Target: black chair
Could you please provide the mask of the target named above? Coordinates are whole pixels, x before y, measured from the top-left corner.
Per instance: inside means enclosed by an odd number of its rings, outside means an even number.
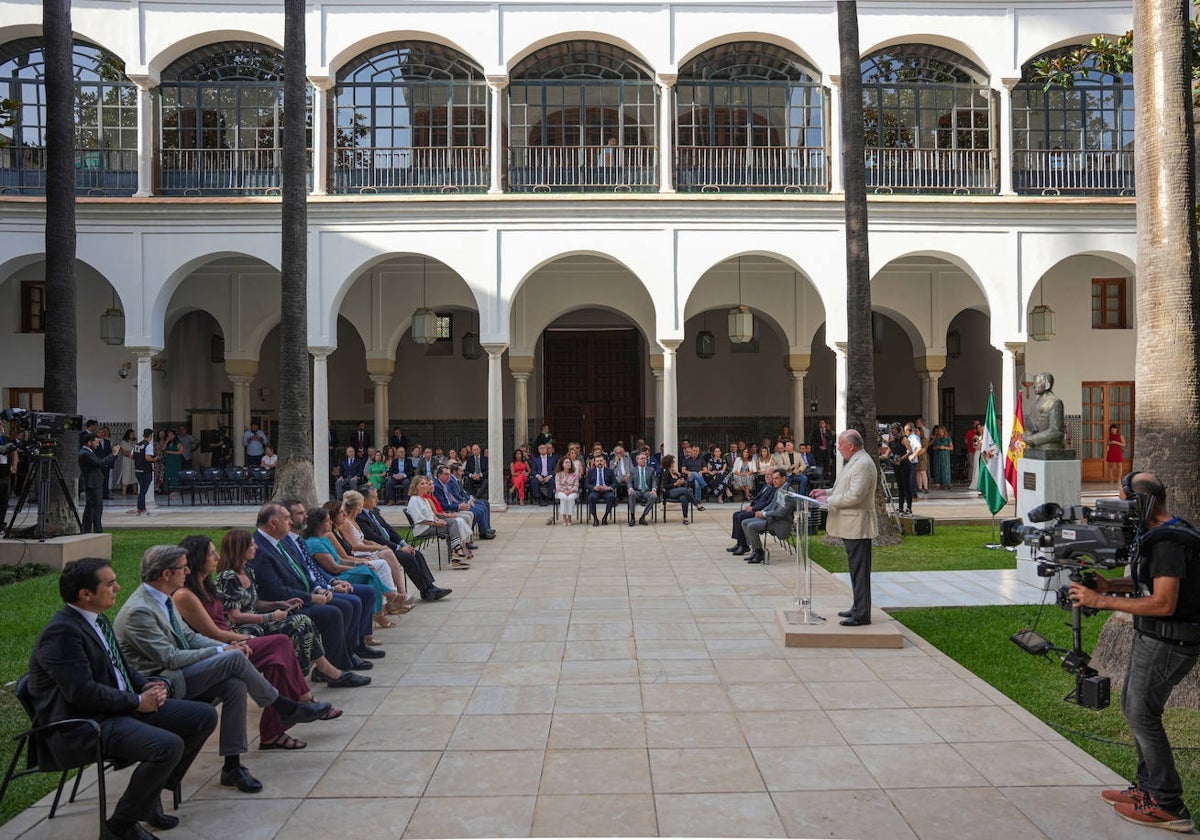
[[[0,789],[1,803],[12,780],[36,773],[56,772],[60,774],[57,788],[48,818],[54,819],[69,772],[77,771],[68,802],[73,804],[78,793],[84,770],[91,764],[97,765],[98,815],[102,834],[107,814],[105,771],[119,770],[130,764],[112,759],[106,760],[103,755],[99,723],[90,719],[68,719],[41,726],[37,725],[28,674],[23,674],[15,685],[15,693],[31,724],[30,728],[13,736],[16,744]],[[59,754],[50,748],[46,734],[67,730],[90,730],[89,748],[70,754]],[[174,806],[178,807],[181,797],[181,788],[177,785],[172,792]],[[23,752],[25,756],[25,769],[18,769]]]
[[[198,495],[202,503],[212,504],[216,502],[216,491],[217,483],[223,479],[224,473],[222,469],[218,467],[204,469],[197,478],[192,481],[193,503]]]
[[[239,504],[241,499],[241,488],[246,479],[246,468],[239,466],[232,466],[225,469],[221,479],[217,480],[216,489],[217,503]]]
[[[273,490],[273,469],[265,467],[258,466],[249,468],[246,472],[246,479],[241,483],[240,488],[242,503],[262,504],[271,497]]]
[[[199,476],[199,472],[194,469],[182,469],[178,475],[178,484],[170,485],[166,486],[164,493],[167,505],[170,506],[171,494],[178,494],[180,503],[182,505],[185,492],[191,495],[191,504],[195,505],[195,495],[194,484]]]
[[[446,554],[448,559],[451,554],[449,535],[444,538],[438,536],[435,530],[431,529],[420,535],[415,534],[415,523],[406,507],[403,511],[407,522],[407,532],[401,531],[402,538],[415,549],[419,550],[430,541],[434,542],[437,553],[438,570],[442,571],[442,542],[446,542]]]
[[[666,523],[669,519],[668,514],[669,506],[674,505],[679,506],[681,518],[682,520],[683,500],[680,498],[668,498],[667,491],[672,488],[666,487],[665,483],[667,474],[664,472],[659,472],[659,503],[655,506],[655,510],[653,516],[653,521],[657,522],[658,509],[662,508],[663,522]]]

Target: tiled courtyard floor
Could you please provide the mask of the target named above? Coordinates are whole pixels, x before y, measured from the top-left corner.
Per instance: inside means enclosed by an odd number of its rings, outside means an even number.
[[[438,574],[455,593],[442,603],[421,603],[394,629],[380,632],[386,652],[365,689],[316,691],[347,712],[339,721],[302,725],[293,731],[310,745],[301,752],[251,752],[244,761],[267,787],[257,796],[218,786],[216,752],[204,753],[186,779],[180,825],[167,839],[370,838],[581,836],[769,836],[881,838],[1014,838],[1145,837],[1145,830],[1119,821],[1097,793],[1121,782],[1114,774],[918,638],[908,635],[903,650],[786,649],[780,645],[774,610],[792,603],[793,564],[750,566],[727,554],[729,510],[710,507],[693,525],[545,527],[544,511],[524,509],[496,516],[499,539],[485,543],[471,571]],[[95,802],[86,795],[48,822],[48,799],[0,828],[0,839],[55,840],[95,837]],[[815,571],[816,607],[829,617],[848,604],[848,589],[832,575]],[[120,774],[112,778],[110,797],[125,787]]]

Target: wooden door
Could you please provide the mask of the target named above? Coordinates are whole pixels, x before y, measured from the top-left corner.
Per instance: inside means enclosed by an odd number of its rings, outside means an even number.
[[[545,416],[557,442],[555,451],[561,454],[570,440],[582,443],[586,453],[594,441],[599,441],[610,450],[617,440],[624,440],[627,447],[644,432],[641,404],[643,366],[638,333],[632,329],[588,331],[568,330],[547,330],[543,335]]]
[[[1081,472],[1083,481],[1099,482],[1104,480],[1104,465],[1108,444],[1108,428],[1115,423],[1128,444],[1124,453],[1124,462],[1120,471],[1122,475],[1131,469],[1134,447],[1133,431],[1134,409],[1134,383],[1130,381],[1114,381],[1110,382],[1082,382],[1082,407],[1081,440],[1075,443],[1082,460]]]

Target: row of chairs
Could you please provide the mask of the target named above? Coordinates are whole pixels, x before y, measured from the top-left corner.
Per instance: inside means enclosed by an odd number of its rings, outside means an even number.
[[[180,471],[178,484],[169,485],[163,492],[165,502],[169,507],[173,495],[177,495],[181,505],[187,493],[191,504],[261,504],[272,497],[275,471],[271,468],[232,466],[227,468],[185,469]]]

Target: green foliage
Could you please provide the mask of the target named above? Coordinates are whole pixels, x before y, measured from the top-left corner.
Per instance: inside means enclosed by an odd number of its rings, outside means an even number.
[[[938,525],[934,536],[905,536],[900,544],[873,548],[872,567],[874,572],[917,571],[941,571],[1015,568],[1015,558],[1012,552],[983,548],[998,541],[998,533],[993,532],[991,526]],[[825,545],[818,538],[809,542],[810,558],[832,573],[843,573],[849,571],[843,547]]]
[[[0,566],[0,587],[9,585],[23,580],[48,574],[51,570],[47,566],[39,564],[20,564],[12,566]]]

